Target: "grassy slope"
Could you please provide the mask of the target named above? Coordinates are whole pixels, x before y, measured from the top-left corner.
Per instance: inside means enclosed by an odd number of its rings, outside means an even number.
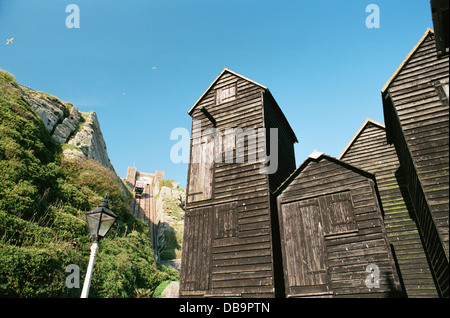
[[[106,238],[100,241],[100,249],[96,261],[89,297],[131,297],[146,295],[150,296],[158,285],[165,280],[176,280],[179,273],[171,268],[158,266],[154,259],[147,226],[128,213],[128,197],[116,182],[117,178],[111,172],[94,161],[87,161],[82,164],[67,162],[61,156],[61,147],[54,143],[40,119],[32,112],[27,103],[21,96],[14,78],[8,73],[0,70],[0,296],[19,297],[79,297],[81,289],[66,287],[65,281],[69,273],[64,272],[68,264],[76,264],[80,267],[80,288],[83,281],[89,257],[91,241],[88,234],[83,212],[96,207],[107,192],[109,197],[110,207],[120,217]]]

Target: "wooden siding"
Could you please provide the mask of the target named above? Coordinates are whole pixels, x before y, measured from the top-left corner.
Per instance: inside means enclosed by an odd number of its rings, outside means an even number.
[[[400,170],[400,164],[394,146],[387,144],[384,126],[371,121],[367,121],[349,146],[339,159],[350,164],[375,175],[384,214],[384,222],[389,242],[393,245],[403,285],[408,297],[438,297],[437,291],[428,263],[414,217],[415,213],[409,196],[404,178]]]
[[[296,168],[294,149],[294,145],[297,141],[297,139],[289,125],[284,117],[281,113],[279,107],[270,92],[266,91],[263,96],[264,108],[265,129],[276,128],[278,129],[278,168],[276,173],[269,175],[270,191],[273,192],[283,183]],[[269,147],[270,149],[269,140],[267,140]]]
[[[449,113],[448,96],[442,97],[443,80],[448,82],[449,70],[449,60],[448,55],[438,59],[433,31],[429,30],[421,42],[382,92],[388,141],[394,143],[405,177],[410,195],[417,214],[416,218],[425,244],[425,250],[430,260],[433,274],[437,282],[439,294],[448,298],[449,286],[448,264],[449,250]]]
[[[180,284],[180,296],[185,297],[197,296],[206,297],[238,296],[243,297],[272,297],[276,296],[275,283],[274,264],[276,257],[273,252],[273,212],[277,220],[276,211],[271,211],[269,184],[269,175],[259,173],[266,163],[247,160],[253,155],[252,150],[266,149],[265,139],[241,138],[247,129],[265,128],[263,97],[265,88],[233,72],[224,71],[190,111],[193,121],[191,141],[191,159],[199,154],[192,146],[195,139],[206,129],[213,128],[213,121],[216,129],[224,133],[226,129],[240,128],[242,133],[233,138],[224,138],[221,149],[216,148],[215,155],[224,157],[226,150],[233,162],[214,162],[211,182],[204,182],[199,186],[199,181],[203,178],[193,164],[189,165],[186,214]],[[228,101],[218,103],[216,99],[216,88],[236,87],[235,96]],[[197,196],[199,187],[204,189],[209,186],[210,196]],[[244,145],[244,153],[237,153],[240,144]],[[285,142],[292,143],[292,138],[285,140],[281,136],[281,143]],[[210,120],[204,113],[205,108],[214,121]],[[204,274],[207,265],[209,270],[208,275]],[[199,219],[198,214],[206,215]],[[200,256],[203,260],[195,260]]]
[[[332,158],[323,155],[317,159],[309,158],[290,178],[279,190],[278,201],[280,219],[286,292],[289,297],[306,296],[361,297],[382,297],[397,296],[400,288],[394,262],[386,236],[375,184],[370,175]],[[366,270],[371,263],[377,265],[380,271],[380,288],[369,288],[365,282],[369,274]]]

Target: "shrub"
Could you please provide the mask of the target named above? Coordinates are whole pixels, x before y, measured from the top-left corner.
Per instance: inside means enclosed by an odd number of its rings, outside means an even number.
[[[178,279],[177,272],[166,267],[160,268],[164,271],[159,270],[155,261],[151,247],[150,241],[150,237],[145,234],[134,231],[124,238],[106,239],[100,242],[99,256],[96,261],[93,277],[92,297],[128,297],[134,294],[136,289],[148,289],[153,290],[163,281],[169,279]]]
[[[167,281],[163,281],[155,290],[153,296],[153,298],[162,298],[162,293],[166,287],[170,284],[171,281],[169,280],[165,280]]]
[[[2,244],[0,246],[0,294],[4,296],[17,297],[52,297],[63,294],[65,289],[64,258],[61,257],[59,249],[56,245],[48,245],[44,248],[10,246]]]

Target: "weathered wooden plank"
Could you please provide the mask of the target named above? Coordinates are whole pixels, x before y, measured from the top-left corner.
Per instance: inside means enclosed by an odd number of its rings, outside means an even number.
[[[234,266],[238,265],[242,266],[247,265],[252,265],[268,263],[272,263],[272,260],[270,256],[260,256],[256,257],[250,257],[235,259],[219,260],[215,260],[212,262],[212,266],[216,267],[225,266]]]
[[[261,270],[263,271],[249,272],[240,272],[242,271],[237,272],[217,273],[213,276],[213,282],[220,281],[227,281],[237,279],[242,280],[240,279],[245,279],[249,278],[252,279],[259,278],[263,278],[263,279],[271,276],[271,271],[269,270]]]
[[[238,261],[241,259],[245,259],[247,260],[248,258],[266,256],[271,256],[270,244],[261,247],[261,249],[257,250],[241,250],[230,252],[213,253],[212,257],[213,263],[217,266],[221,266],[217,264],[222,260],[234,260]]]
[[[213,281],[212,285],[214,289],[215,288],[236,287],[242,287],[263,286],[272,286],[273,284],[273,280],[270,276],[265,278],[256,278],[236,279],[232,279],[225,281]]]
[[[243,267],[242,264],[222,266],[213,266],[212,268],[213,280],[216,276],[216,274],[229,274],[238,272],[241,273],[249,273],[250,277],[253,274],[257,275],[261,275],[258,273],[263,272],[271,271],[273,270],[271,262],[265,262],[267,263],[247,264]]]

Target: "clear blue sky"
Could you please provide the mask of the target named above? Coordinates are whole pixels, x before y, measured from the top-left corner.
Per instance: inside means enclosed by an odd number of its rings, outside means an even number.
[[[191,117],[186,113],[225,66],[269,88],[288,119],[299,140],[296,146],[296,161],[299,166],[314,149],[337,157],[368,116],[384,124],[380,90],[428,27],[433,28],[429,0],[328,0],[316,1],[292,0],[288,1],[262,0],[70,0],[0,0],[0,68],[11,72],[20,83],[51,94],[72,103],[82,111],[93,110],[97,112],[112,163],[120,176],[125,178],[127,166],[131,165],[144,172],[165,171],[165,176],[186,185],[187,164],[173,164],[170,159],[170,149],[176,142],[169,139],[172,128],[183,127],[190,130]],[[80,12],[80,28],[67,28],[65,8],[72,3],[78,5]],[[380,28],[366,28],[366,6],[376,4],[380,10]],[[5,40],[15,36],[14,42],[7,46]]]

